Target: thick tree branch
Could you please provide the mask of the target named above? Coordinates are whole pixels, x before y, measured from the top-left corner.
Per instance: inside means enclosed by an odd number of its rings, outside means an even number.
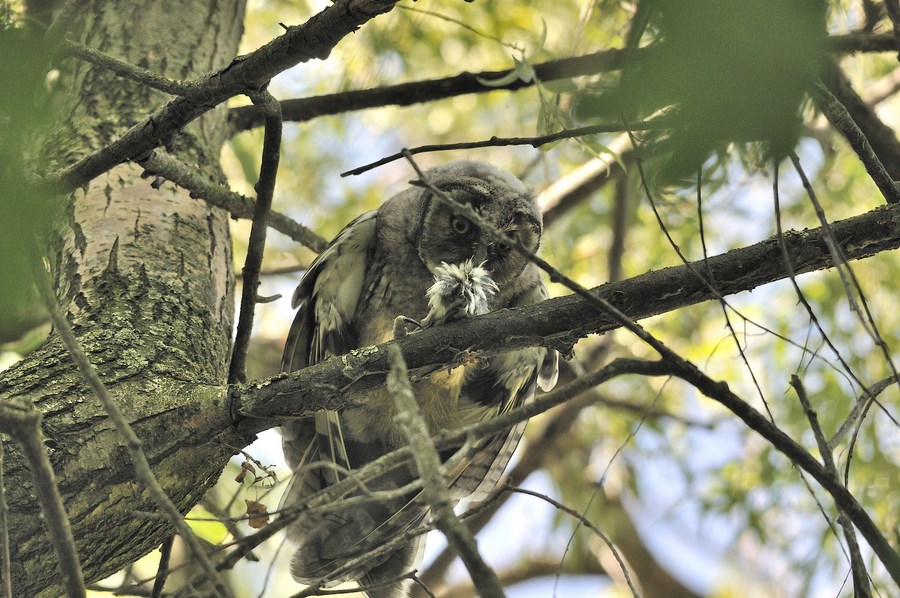
[[[872,108],[858,95],[841,69],[834,61],[826,64],[821,70],[820,77],[826,88],[845,109],[889,176],[894,181],[900,180],[900,144],[894,131],[883,123]],[[870,166],[865,157],[865,149],[860,149],[860,140],[851,126],[843,122],[840,116],[836,121],[831,118],[838,113],[821,108],[833,125],[847,138],[850,145],[860,156],[868,170]],[[886,194],[886,198],[891,199],[893,194]]]
[[[811,92],[817,106],[831,123],[843,136],[860,159],[869,175],[884,196],[888,203],[900,203],[900,189],[889,173],[864,134],[846,108],[825,87],[818,87]]]
[[[400,342],[410,368],[445,362],[454,357],[451,346],[488,351],[509,350],[537,344],[556,345],[564,350],[582,335],[622,326],[621,314],[614,317],[601,312],[580,297],[570,296],[545,302],[527,309],[496,312],[468,321],[420,333]],[[385,345],[363,348],[315,366],[271,380],[264,385],[246,389],[243,403],[235,403],[236,412],[263,418],[296,415],[298,403],[309,412],[323,408],[336,409],[348,403],[357,392],[381,382],[388,368]],[[669,373],[687,381],[709,397],[719,401],[811,475],[827,490],[860,530],[895,579],[900,579],[900,559],[862,508],[842,485],[835,485],[812,456],[723,385],[711,379],[656,341],[653,346],[660,347]],[[673,300],[671,310],[709,297],[708,283],[696,275],[702,271],[699,263],[652,272],[622,283],[612,283],[593,290],[593,297],[635,320],[668,310],[660,307]],[[776,238],[710,259],[701,265],[714,275],[722,296],[787,276],[784,264],[776,258],[780,250]],[[853,239],[855,226],[881,228],[889,236],[896,238],[900,232],[900,209],[890,207],[833,224],[832,232],[849,260],[876,249],[868,240]],[[831,264],[831,255],[821,229],[785,236],[784,245],[788,247],[795,273]],[[634,286],[640,286],[654,307],[646,313],[640,312],[641,298],[634,295]],[[542,404],[540,400],[518,411],[516,417],[531,417]],[[269,427],[272,423],[246,419],[244,425]],[[490,426],[511,425],[505,417],[490,421]],[[591,312],[598,314],[592,318],[584,314]]]
[[[572,295],[546,301],[531,307],[498,311],[475,318],[410,335],[400,343],[410,369],[452,361],[461,350],[470,348],[488,352],[511,350],[537,345],[553,346],[567,353],[577,340],[589,334],[606,332],[619,327],[610,317],[589,307],[583,299]],[[603,285],[592,290],[595,295],[605,299],[632,318],[638,320],[716,298],[706,281],[698,277],[699,272],[711,272],[723,297],[789,277],[778,238],[773,237],[759,243],[684,265],[655,270],[626,280]],[[261,384],[252,384],[232,390],[232,411],[239,421],[239,428],[248,436],[278,424],[277,418],[299,414],[297,405],[304,405],[304,414],[323,409],[340,409],[366,389],[382,383],[389,368],[383,346],[362,348],[299,371],[280,375]],[[831,224],[832,231],[848,260],[859,259],[900,247],[900,206],[891,205]],[[783,235],[783,242],[791,261],[793,273],[800,274],[834,266],[820,227],[802,232],[788,231]]]
[[[342,38],[355,31],[366,22],[378,15],[391,10],[397,0],[338,0],[301,25],[288,27],[286,33],[250,54],[235,59],[230,65],[202,79],[191,94],[175,98],[154,111],[143,121],[130,128],[123,136],[75,163],[44,178],[43,183],[60,194],[70,192],[118,164],[143,157],[153,149],[167,143],[190,122],[235,95],[263,88],[273,76],[298,64],[315,58],[324,59]]]

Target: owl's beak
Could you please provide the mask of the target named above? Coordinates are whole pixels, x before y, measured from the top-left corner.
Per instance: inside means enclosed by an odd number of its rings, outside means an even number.
[[[484,268],[491,276],[492,272],[491,263],[487,261],[488,249],[484,244],[478,243],[475,248],[472,258],[473,263],[477,265],[482,263]]]

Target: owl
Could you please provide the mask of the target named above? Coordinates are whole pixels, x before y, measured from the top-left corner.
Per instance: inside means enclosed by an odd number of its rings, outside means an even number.
[[[348,224],[310,266],[293,295],[293,305],[298,309],[284,346],[283,371],[293,371],[360,347],[379,344],[427,327],[504,308],[530,305],[548,298],[539,270],[507,242],[495,238],[422,186],[411,186]],[[401,533],[424,524],[429,511],[416,492],[399,490],[417,478],[413,464],[406,464],[384,473],[327,511],[302,515],[288,527],[288,537],[297,544],[290,571],[300,583],[310,583],[342,567],[345,571],[328,585],[355,579],[372,598],[406,597],[409,581],[398,581],[420,563],[424,535],[374,559],[365,558],[371,551]],[[295,472],[281,506],[294,504],[351,475],[355,469],[407,443],[395,421],[395,405],[386,388],[372,390],[356,405],[341,411],[325,411],[289,422],[281,428],[285,458]],[[431,433],[457,429],[499,415],[532,400],[536,385],[547,391],[556,383],[558,353],[540,347],[512,351],[413,376],[413,390]],[[483,162],[457,161],[425,171],[424,178],[451,198],[474,209],[482,217],[533,253],[539,249],[543,224],[533,196],[516,177]],[[451,499],[484,499],[497,482],[523,432],[524,425],[480,440],[445,476]],[[445,461],[455,451],[440,454]],[[391,490],[390,499],[377,496]]]

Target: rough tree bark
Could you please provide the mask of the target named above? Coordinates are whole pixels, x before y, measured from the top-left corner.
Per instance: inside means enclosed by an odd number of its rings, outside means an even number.
[[[84,349],[143,440],[154,470],[174,502],[187,510],[215,480],[232,451],[227,445],[196,437],[197,419],[225,416],[219,405],[226,376],[233,315],[231,242],[226,214],[169,185],[155,191],[136,165],[123,165],[96,179],[70,197],[59,199],[58,226],[53,234],[51,255],[58,294]],[[146,492],[120,468],[101,464],[130,461],[120,439],[54,334],[48,343],[0,377],[0,398],[27,397],[45,414],[43,428],[87,581],[105,577],[157,546],[169,531],[162,519],[136,517],[135,512],[157,510]],[[175,79],[192,78],[224,66],[235,56],[244,18],[244,2],[91,0],[83,3],[70,35],[89,46]],[[47,167],[63,166],[105,145],[168,98],[161,94],[84,63],[72,63],[64,77],[68,84],[58,121],[43,148]],[[34,499],[28,469],[15,445],[7,442],[6,488],[10,505],[14,595],[24,596],[59,596],[58,569]],[[181,157],[215,175],[224,135],[224,108],[218,108],[192,124],[174,143]]]

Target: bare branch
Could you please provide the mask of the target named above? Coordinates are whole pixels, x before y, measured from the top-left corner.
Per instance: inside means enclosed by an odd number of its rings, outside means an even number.
[[[72,40],[63,40],[62,45],[63,49],[68,55],[85,61],[113,72],[120,76],[172,95],[187,95],[196,89],[198,83],[171,80],[136,65],[131,64]]]
[[[845,107],[823,86],[817,86],[811,91],[817,106],[831,123],[843,136],[860,159],[870,176],[889,203],[897,203],[900,199],[900,188],[888,172],[879,157],[873,149],[867,137],[859,127]]]
[[[409,381],[406,364],[397,345],[388,345],[388,357],[391,369],[387,381],[387,387],[397,406],[398,411],[396,419],[412,449],[412,455],[422,482],[424,499],[431,505],[434,524],[442,531],[450,544],[463,561],[480,595],[491,598],[504,596],[504,592],[495,572],[484,561],[478,551],[474,538],[469,530],[453,512],[453,504],[448,495],[441,469],[441,459],[436,450]]]
[[[627,55],[638,56],[642,49],[636,49],[631,52],[620,49],[611,49],[584,55],[553,60],[532,65],[536,77],[531,81],[515,80],[506,85],[486,86],[481,81],[496,81],[509,76],[514,69],[491,70],[476,73],[464,72],[451,77],[417,81],[362,90],[354,90],[305,98],[282,100],[282,110],[285,121],[303,122],[322,116],[340,114],[370,108],[389,106],[406,106],[475,93],[487,93],[501,90],[512,91],[532,87],[535,81],[550,82],[622,69]],[[849,34],[829,37],[829,45],[834,52],[840,53],[897,51],[898,47],[892,36],[884,34]],[[233,131],[239,132],[263,125],[263,115],[252,106],[242,106],[231,109],[229,117]]]
[[[257,196],[243,274],[243,284],[239,318],[229,371],[229,384],[246,381],[245,365],[253,323],[259,278],[265,244],[269,213],[271,208],[280,156],[280,147],[282,136],[282,123],[280,105],[268,91],[251,94],[252,101],[266,114],[265,133],[259,179],[256,185]]]
[[[148,175],[160,176],[190,191],[191,197],[204,200],[211,205],[222,208],[236,218],[251,219],[256,208],[253,200],[230,190],[223,184],[218,184],[203,177],[198,170],[160,149],[151,152],[148,157],[139,162]],[[318,253],[327,246],[327,241],[308,228],[277,211],[270,211],[268,219],[269,226]]]
[[[816,413],[809,400],[804,386],[798,376],[792,375],[790,383],[795,390],[814,435],[826,472],[831,476],[835,483],[840,484],[840,476],[834,461],[830,448],[820,424]],[[871,598],[871,591],[868,574],[863,561],[854,529],[851,522],[841,509],[838,518],[843,530],[850,554],[851,567],[854,586],[854,597],[859,598]]]
[[[400,159],[406,156],[432,152],[490,147],[500,147],[526,145],[536,148],[560,140],[612,132],[657,130],[666,128],[671,125],[671,120],[664,117],[656,117],[651,120],[628,123],[608,123],[564,130],[542,136],[501,138],[495,136],[487,140],[441,144],[431,144],[410,148],[405,148],[400,151],[365,165],[341,173],[342,177],[361,174],[375,168]]]
[[[356,90],[307,98],[286,100],[281,103],[286,121],[305,121],[324,116],[383,106],[405,106],[474,93],[483,93],[501,90],[509,91],[531,87],[533,83],[518,79],[502,86],[486,86],[479,80],[498,80],[509,75],[513,70],[504,69],[474,73],[466,72],[450,77],[412,82],[363,90]],[[553,81],[620,69],[623,63],[623,51],[618,49],[611,49],[582,56],[560,59],[533,65],[536,78],[541,81]],[[229,116],[233,129],[238,132],[262,125],[262,115],[251,105],[231,109]]]
[[[857,314],[857,318],[874,342],[881,350],[885,360],[894,377],[898,377],[898,372],[891,356],[890,350],[879,331],[866,299],[865,295],[852,267],[848,264],[835,235],[825,216],[824,211],[809,180],[806,176],[795,153],[791,152],[790,159],[801,180],[803,186],[818,218],[824,233],[823,239],[832,255],[832,261],[844,285],[847,298],[850,304],[851,311]]]
[[[633,319],[642,319],[715,298],[705,282],[698,279],[695,273],[709,267],[723,297],[789,277],[781,252],[783,243],[795,275],[832,266],[831,255],[824,243],[821,228],[800,232],[789,231],[756,244],[685,265],[656,270],[626,280],[606,284],[592,289],[592,293],[617,305]],[[582,336],[614,330],[619,325],[605,315],[591,311],[584,299],[572,295],[549,300],[530,307],[493,312],[464,322],[453,323],[411,335],[400,342],[410,369],[452,361],[456,353],[451,347],[468,347],[483,351],[516,350],[527,346],[550,345],[565,351]],[[233,388],[231,407],[241,431],[250,435],[277,425],[277,421],[268,419],[296,415],[298,404],[307,404],[310,413],[316,410],[341,408],[360,392],[382,382],[384,374],[389,369],[382,349],[364,348],[299,371],[274,377],[265,385]],[[865,214],[832,223],[832,229],[848,260],[858,259],[900,247],[900,205],[879,208]]]
[[[194,93],[173,99],[154,111],[143,121],[133,126],[123,135],[103,148],[44,178],[41,183],[59,193],[70,192],[118,164],[146,156],[151,150],[164,144],[190,122],[235,95],[261,89],[275,75],[297,64],[317,58],[324,59],[340,40],[374,17],[392,9],[397,0],[337,0],[302,25],[288,27],[286,33],[251,53],[240,57],[224,68],[203,78]]]
[[[169,562],[174,541],[175,536],[171,535],[160,545],[160,558],[157,573],[150,594],[150,598],[161,598],[166,580],[169,573]]]
[[[622,572],[625,580],[632,594],[636,598],[640,598],[641,595],[631,578],[628,567],[611,539],[599,528],[579,512],[553,499],[545,494],[519,487],[511,486],[507,486],[509,491],[535,497],[544,501],[574,518],[582,525],[586,527],[597,535],[612,553]]]
[[[826,88],[846,110],[893,181],[900,180],[900,144],[893,129],[884,124],[873,109],[858,95],[843,72],[835,62],[825,63],[820,72],[820,77]],[[858,143],[852,138],[847,139],[856,152]],[[841,127],[835,124],[835,128],[844,133]]]
[[[8,434],[19,444],[29,464],[34,485],[34,489],[44,517],[44,521],[58,558],[64,585],[68,598],[83,598],[86,594],[83,577],[72,531],[58,488],[52,465],[48,457],[41,428],[42,414],[28,401],[14,399],[0,404],[0,432]],[[4,575],[4,584],[11,584],[11,575]],[[4,525],[4,536],[8,535]]]

